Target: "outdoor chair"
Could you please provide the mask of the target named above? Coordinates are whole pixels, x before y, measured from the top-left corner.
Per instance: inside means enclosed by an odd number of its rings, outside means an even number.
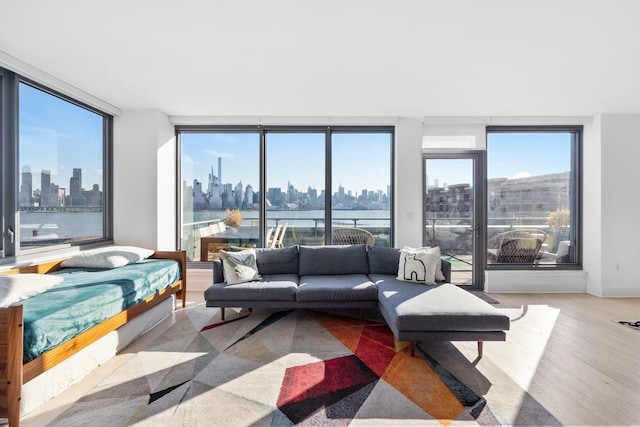
[[[543,251],[542,252],[545,257],[548,257],[555,261],[556,264],[564,263],[569,262],[570,252],[570,240],[563,240],[558,242],[558,245],[556,253],[554,253]]]
[[[331,245],[341,245],[364,244],[369,246],[373,246],[375,240],[373,235],[369,231],[359,228],[334,228],[331,233]],[[320,244],[325,245],[325,237],[323,236]]]
[[[535,262],[539,254],[547,235],[544,231],[533,229],[517,229],[498,234],[488,241],[488,261],[495,263],[524,263],[529,264]]]
[[[273,243],[271,247],[278,248],[282,248],[283,246],[284,239],[288,225],[288,223],[285,223],[283,227],[278,226],[275,233],[273,237]]]

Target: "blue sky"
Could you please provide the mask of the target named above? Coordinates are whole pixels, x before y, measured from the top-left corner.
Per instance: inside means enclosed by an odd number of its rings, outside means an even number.
[[[487,175],[489,179],[502,177],[511,179],[521,177],[542,175],[570,171],[571,136],[567,133],[490,133],[487,139]],[[435,185],[435,179],[439,180],[437,185],[461,183],[472,184],[472,164],[470,160],[444,160],[430,159],[427,164],[427,172],[430,187]]]
[[[67,189],[69,194],[69,181],[73,174],[73,168],[82,168],[82,187],[90,190],[94,184],[99,184],[102,191],[102,158],[103,117],[92,112],[34,88],[21,82],[19,94],[20,98],[19,145],[20,173],[24,166],[30,166],[33,177],[33,189],[40,189],[40,174],[42,170],[51,170],[51,182]]]
[[[222,157],[222,182],[235,185],[241,180],[244,185],[252,184],[255,191],[259,181],[259,139],[257,134],[248,133],[244,134],[200,134],[188,133],[182,135],[182,177],[190,186],[195,178],[206,184],[212,166],[217,176],[217,158]],[[301,191],[306,192],[309,186],[317,189],[319,194],[324,188],[325,153],[324,134],[312,133],[268,133],[266,142],[267,146],[267,186],[286,189],[288,181]],[[388,134],[353,134],[334,134],[333,139],[332,157],[333,161],[332,168],[334,179],[332,192],[335,192],[340,184],[348,191],[360,194],[363,189],[372,190],[382,189],[386,194],[389,178],[390,151]]]

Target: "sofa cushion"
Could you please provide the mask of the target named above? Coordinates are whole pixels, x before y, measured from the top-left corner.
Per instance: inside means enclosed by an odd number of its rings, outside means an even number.
[[[332,276],[322,275],[315,275],[301,276],[296,296],[297,301],[375,301],[378,297],[378,290],[372,281],[364,274],[349,274]]]
[[[397,331],[498,331],[509,329],[509,317],[491,305],[472,294],[452,284],[445,284],[429,287],[419,284],[401,281],[392,276],[384,275],[370,275],[378,289],[379,305],[391,327]]]
[[[314,275],[331,275],[354,274],[369,274],[368,260],[365,245],[346,245],[310,246],[300,246],[299,251],[299,276]]]
[[[372,274],[379,274],[396,275],[398,271],[400,252],[398,248],[375,246],[368,246],[367,249],[369,273]]]
[[[298,245],[281,248],[260,248],[256,250],[258,270],[259,274],[269,275],[278,274],[298,274],[299,254]]]
[[[259,281],[246,282],[232,285],[224,282],[215,283],[207,288],[204,293],[205,300],[216,301],[295,301],[295,296],[298,283],[298,276],[294,274],[283,274],[279,275],[264,275]]]

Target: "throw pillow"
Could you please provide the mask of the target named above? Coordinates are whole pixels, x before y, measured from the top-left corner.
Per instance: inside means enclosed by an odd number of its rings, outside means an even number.
[[[25,299],[39,294],[61,283],[64,280],[60,277],[52,275],[28,273],[16,274],[0,275],[0,307],[5,307]]]
[[[60,267],[101,268],[110,269],[141,261],[153,255],[153,250],[131,246],[108,246],[81,252],[62,262]]]
[[[225,280],[228,284],[235,284],[258,280],[261,278],[259,274],[256,259],[256,250],[251,248],[236,252],[220,251],[220,256],[222,260]]]
[[[404,247],[400,252],[400,257],[399,262],[397,279],[417,283],[436,284],[436,270],[438,262],[440,258],[440,251],[439,247],[431,248],[416,248]]]
[[[441,252],[439,246],[437,246],[432,249],[437,249],[439,254],[440,254],[438,257],[435,275],[436,281],[439,282],[443,281],[446,279],[443,273],[442,268]]]

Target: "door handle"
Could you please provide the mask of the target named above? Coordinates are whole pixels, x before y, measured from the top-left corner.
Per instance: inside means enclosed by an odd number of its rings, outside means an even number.
[[[15,234],[14,230],[10,227],[7,227],[7,236],[9,237],[10,241],[10,243],[14,243]]]

